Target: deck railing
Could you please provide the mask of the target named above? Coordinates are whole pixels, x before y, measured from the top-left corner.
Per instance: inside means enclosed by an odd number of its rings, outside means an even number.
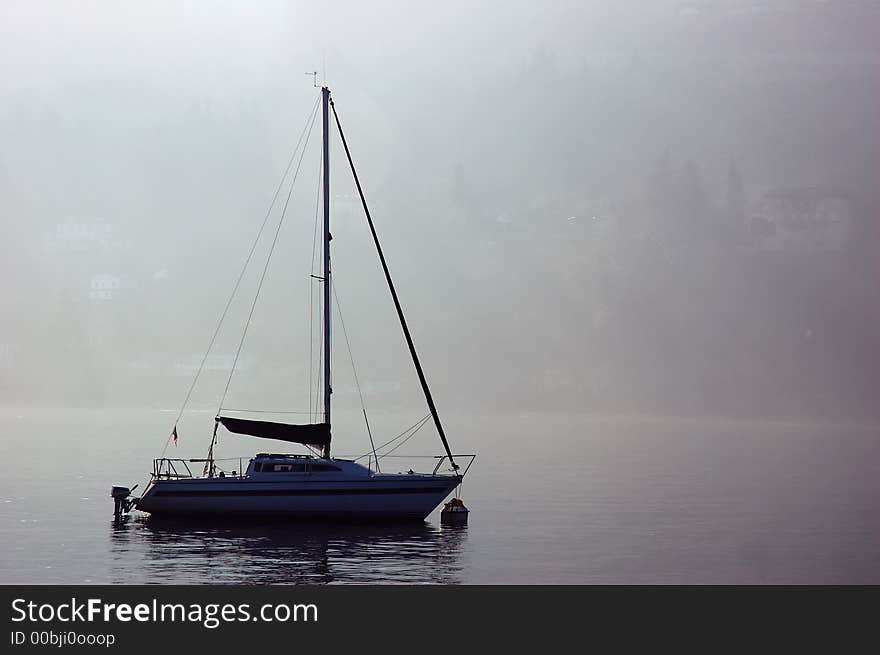
[[[469,457],[467,464],[462,472],[460,465],[457,469],[453,469],[450,465],[449,471],[460,471],[458,474],[462,477],[464,477],[476,458],[476,454],[454,454],[451,456],[462,460]],[[444,461],[449,459],[449,455],[444,455],[442,456],[437,456],[438,461],[433,471],[433,475],[437,474]]]
[[[202,477],[213,477],[219,462],[238,462],[238,469],[232,471],[232,476],[221,469],[222,477],[246,477],[244,466],[245,458],[203,459],[193,458],[189,459],[171,458],[159,458],[153,460],[153,469],[152,476],[156,479],[171,479],[194,478],[199,476],[193,474],[189,464],[194,463],[204,464]]]
[[[246,477],[246,467],[245,462],[250,463],[250,459],[240,458],[205,459],[193,458],[189,459],[177,458],[159,458],[153,460],[153,468],[152,477],[156,479],[169,480],[202,477],[214,477],[217,470],[221,471],[220,477],[235,477],[242,478]],[[449,455],[436,456],[426,455],[380,455],[379,459],[391,458],[414,459],[433,459],[438,461],[430,474],[438,475],[444,463],[449,461]],[[467,463],[463,471],[460,467],[454,470],[450,465],[444,472],[457,472],[463,478],[476,458],[476,454],[453,454],[454,458],[460,461],[467,459]],[[222,462],[238,462],[238,468],[229,473],[217,465]],[[202,464],[201,475],[194,474],[189,464]],[[366,466],[371,469],[374,463],[371,455]]]

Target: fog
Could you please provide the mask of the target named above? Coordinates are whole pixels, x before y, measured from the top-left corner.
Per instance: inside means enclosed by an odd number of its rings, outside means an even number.
[[[440,411],[584,411],[599,414],[874,420],[880,373],[880,193],[876,184],[880,158],[880,9],[873,1],[671,0],[638,3],[582,2],[303,2],[3,3],[0,30],[0,189],[3,320],[0,324],[0,391],[5,405],[180,407],[318,93],[308,70],[330,86],[420,355]],[[319,164],[320,116],[315,124],[225,406],[306,412],[314,408],[317,344],[312,256]],[[424,403],[335,130],[331,133],[333,273],[367,409],[407,407]],[[282,207],[278,202],[193,397],[193,406],[214,409],[219,402]],[[338,314],[334,319],[334,403],[357,410],[359,401]]]

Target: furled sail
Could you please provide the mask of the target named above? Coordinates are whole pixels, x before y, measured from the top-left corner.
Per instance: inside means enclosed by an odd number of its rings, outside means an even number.
[[[217,418],[229,432],[316,446],[327,446],[330,442],[330,425],[326,423],[308,424],[301,425],[252,420],[221,416]]]

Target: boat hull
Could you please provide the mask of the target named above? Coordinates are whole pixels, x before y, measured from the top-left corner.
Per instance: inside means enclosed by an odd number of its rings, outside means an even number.
[[[424,520],[451,493],[460,481],[454,476],[387,475],[352,481],[253,481],[246,478],[165,480],[155,481],[137,503],[137,509],[155,516],[261,517],[267,516],[324,519],[353,519]]]

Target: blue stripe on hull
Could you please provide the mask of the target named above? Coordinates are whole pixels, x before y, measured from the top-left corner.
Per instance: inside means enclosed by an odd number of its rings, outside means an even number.
[[[367,488],[353,489],[243,489],[234,491],[220,490],[157,490],[154,495],[164,497],[229,497],[233,498],[245,496],[296,496],[363,495],[408,494],[433,493],[449,491],[444,487],[425,487],[421,488],[381,488],[373,489]]]

